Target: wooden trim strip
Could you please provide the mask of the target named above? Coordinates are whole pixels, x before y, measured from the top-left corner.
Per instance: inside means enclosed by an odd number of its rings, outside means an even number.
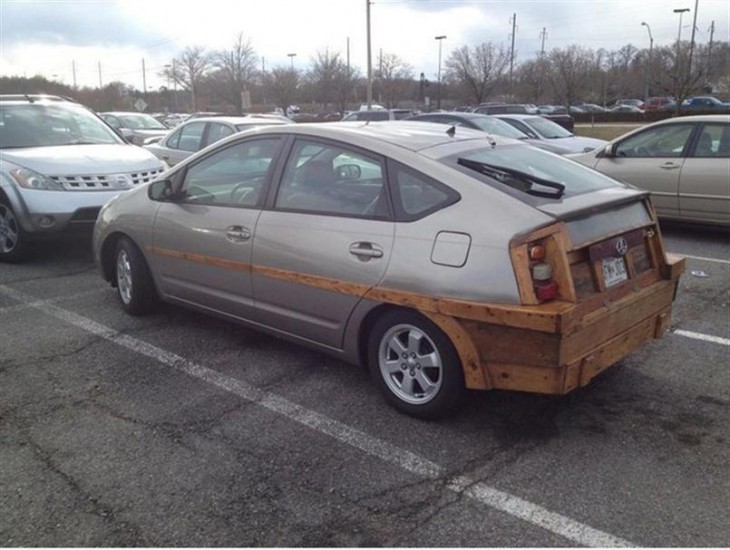
[[[166,257],[229,269],[243,271],[354,296],[363,297],[370,300],[404,306],[423,311],[506,326],[525,328],[551,333],[558,332],[559,317],[571,309],[571,304],[558,301],[532,306],[484,303],[441,298],[410,292],[358,284],[320,276],[226,260],[218,258],[149,246],[145,248],[148,252]]]

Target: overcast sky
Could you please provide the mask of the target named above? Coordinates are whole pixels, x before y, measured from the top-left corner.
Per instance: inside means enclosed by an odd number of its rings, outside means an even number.
[[[145,63],[148,91],[165,84],[157,73],[186,46],[199,45],[210,49],[229,48],[238,32],[250,39],[260,59],[265,57],[266,67],[290,64],[289,53],[295,53],[294,67],[305,70],[316,52],[328,47],[345,55],[349,37],[351,63],[366,72],[366,0],[95,0],[0,0],[0,75],[42,75],[73,85],[72,61],[75,65],[77,85],[98,86],[100,63],[103,84],[117,79],[142,89],[142,59]],[[516,14],[515,50],[517,63],[535,56],[540,49],[542,29],[546,30],[545,50],[577,44],[585,47],[615,49],[629,43],[648,48],[649,36],[643,21],[648,22],[656,45],[668,45],[676,41],[680,16],[672,11],[678,8],[691,8],[682,18],[682,39],[690,39],[696,0],[377,0],[371,6],[373,64],[380,50],[398,55],[412,66],[416,75],[421,72],[435,80],[438,63],[438,35],[448,36],[443,42],[443,60],[454,48],[488,41],[510,47],[511,17]],[[710,38],[710,25],[715,24],[714,41],[730,41],[730,2],[726,0],[699,0],[695,41],[706,44]]]

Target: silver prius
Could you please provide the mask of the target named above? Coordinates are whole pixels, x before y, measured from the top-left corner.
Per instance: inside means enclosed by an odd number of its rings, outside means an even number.
[[[102,209],[94,231],[94,255],[104,278],[117,288],[122,308],[134,316],[148,312],[158,299],[214,314],[367,366],[388,401],[402,412],[424,418],[436,418],[460,403],[466,389],[505,389],[560,395],[587,384],[599,373],[667,329],[683,259],[666,255],[647,193],[629,187],[581,165],[515,140],[491,137],[482,132],[417,122],[345,123],[272,126],[230,136],[182,162],[149,185],[118,196]]]

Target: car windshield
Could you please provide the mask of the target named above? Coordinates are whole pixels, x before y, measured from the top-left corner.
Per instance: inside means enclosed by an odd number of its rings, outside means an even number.
[[[117,117],[123,122],[123,126],[130,129],[159,130],[159,129],[163,130],[167,129],[165,126],[149,115],[143,114],[124,114]]]
[[[498,144],[493,146],[469,142],[465,148],[457,152],[451,151],[447,156],[437,159],[441,162],[491,184],[494,177],[488,170],[478,170],[477,163],[498,170],[517,173],[521,176],[535,178],[539,181],[553,182],[561,186],[561,194],[567,197],[622,185],[604,175],[573,161],[534,147],[517,144],[510,145]],[[556,192],[554,198],[560,198]]]
[[[574,135],[553,121],[540,117],[530,117],[529,119],[525,119],[525,123],[527,124],[537,133],[543,138],[548,139],[556,139],[570,137]]]
[[[482,130],[486,132],[505,137],[516,139],[526,139],[528,136],[521,131],[507,123],[499,119],[486,117],[474,117],[469,120],[476,125]]]
[[[0,149],[70,145],[85,144],[114,144],[121,143],[121,139],[95,115],[83,107],[70,103],[48,104],[50,103],[35,103],[0,106]]]

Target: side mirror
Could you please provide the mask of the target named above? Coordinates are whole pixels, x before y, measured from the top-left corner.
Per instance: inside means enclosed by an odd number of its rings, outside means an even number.
[[[148,188],[148,196],[151,200],[163,202],[168,201],[175,202],[180,196],[179,192],[175,190],[175,187],[172,180],[162,180],[151,183]]]
[[[614,158],[616,155],[615,151],[616,149],[616,144],[608,144],[601,150],[598,156],[600,157],[609,158]]]

